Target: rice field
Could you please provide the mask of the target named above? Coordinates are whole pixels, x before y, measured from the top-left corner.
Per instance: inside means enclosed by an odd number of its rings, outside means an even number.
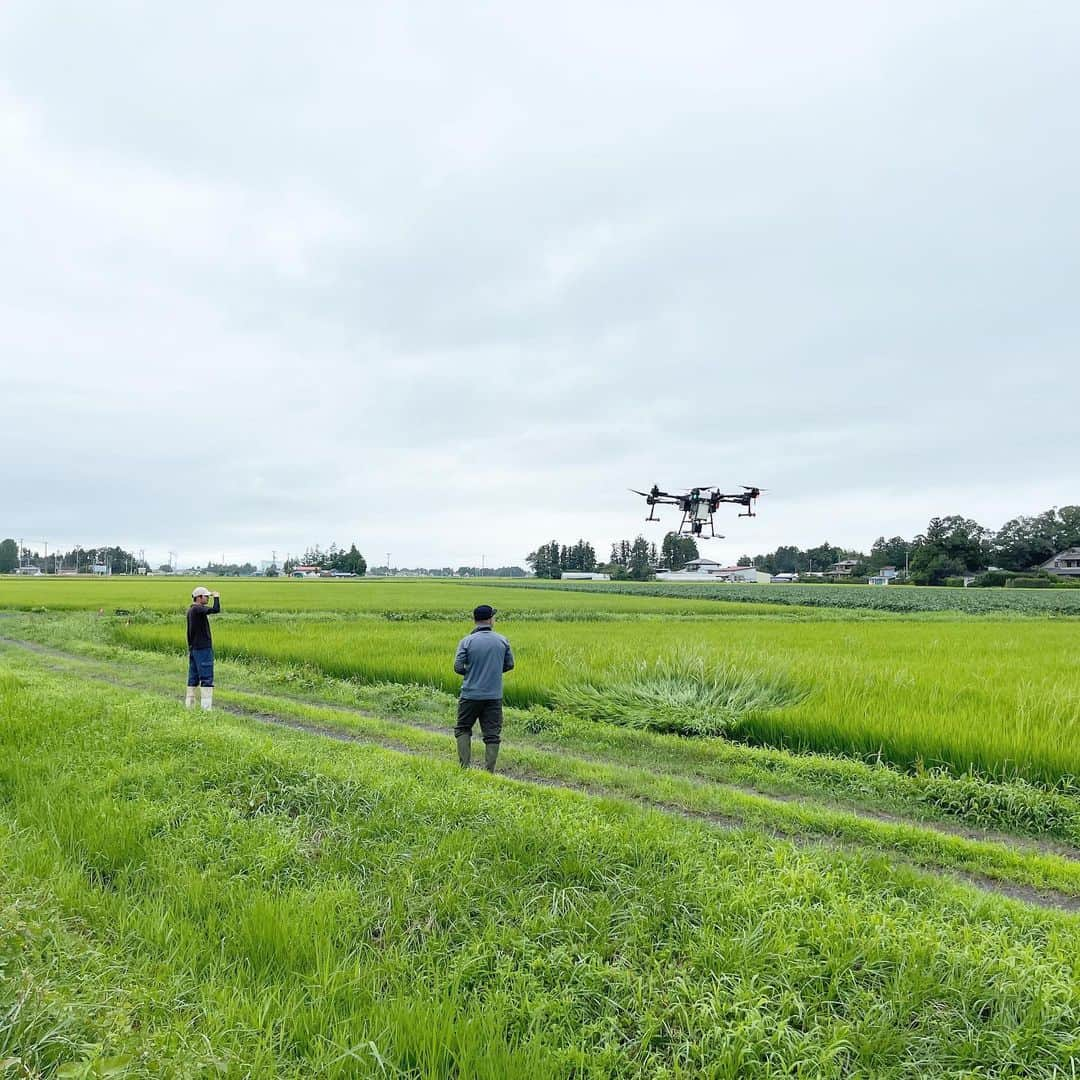
[[[272,579],[234,578],[220,579],[165,577],[139,578],[7,578],[0,579],[0,609],[51,611],[99,610],[108,615],[119,609],[137,612],[182,613],[189,606],[192,587],[204,584],[221,592],[224,611],[253,614],[272,612],[384,613],[397,616],[442,614],[466,619],[477,602],[489,602],[505,613],[530,614],[548,613],[586,617],[595,612],[632,614],[741,614],[747,609],[741,604],[716,603],[715,599],[673,596],[668,598],[614,594],[593,596],[541,591],[523,593],[501,583],[420,579]],[[780,604],[763,606],[762,613],[784,613],[790,609]]]
[[[507,700],[520,705],[559,705],[589,709],[613,701],[636,683],[646,697],[652,683],[654,710],[662,710],[676,692],[669,674],[692,665],[706,677],[685,703],[687,713],[708,715],[708,690],[724,693],[724,671],[744,674],[744,686],[782,686],[777,708],[764,699],[725,718],[730,736],[772,745],[884,758],[904,768],[945,765],[958,774],[971,769],[990,775],[1018,775],[1050,784],[1080,774],[1080,626],[1055,620],[944,622],[897,621],[803,622],[686,618],[675,621],[499,621],[515,650],[519,666],[505,682]],[[297,619],[283,622],[219,621],[215,643],[220,655],[310,666],[334,675],[362,680],[425,683],[453,693],[460,683],[450,666],[455,644],[467,627],[438,621],[396,622],[373,618],[315,623]],[[157,621],[116,626],[116,639],[129,646],[179,652],[183,647],[183,625]],[[599,713],[605,720],[617,718],[615,708]]]
[[[184,611],[192,582],[152,581],[0,581],[0,625],[0,1080],[11,1077],[522,1078],[877,1078],[1074,1076],[1080,1069],[1080,623],[1057,610],[1027,608],[1021,596],[1007,612],[853,610],[693,594],[447,582],[219,581],[225,613],[213,619],[219,704],[211,714],[183,709]],[[458,770],[452,752],[453,650],[477,601],[493,602],[516,652],[500,776]]]

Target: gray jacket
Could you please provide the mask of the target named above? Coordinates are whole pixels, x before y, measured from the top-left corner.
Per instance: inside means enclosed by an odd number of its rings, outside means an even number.
[[[454,669],[457,674],[465,676],[460,696],[464,700],[490,700],[501,699],[503,695],[503,673],[514,669],[514,659],[508,639],[487,626],[481,626],[459,641],[454,661]]]

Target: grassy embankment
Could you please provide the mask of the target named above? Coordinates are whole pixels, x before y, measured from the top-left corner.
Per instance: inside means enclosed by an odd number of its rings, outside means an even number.
[[[289,732],[268,733],[224,714],[209,716],[114,689],[8,672],[0,680],[0,829],[4,841],[0,1053],[32,1071],[106,1058],[131,1076],[463,1076],[878,1077],[1067,1075],[1080,1057],[1080,933],[1076,920],[973,895],[872,860],[799,851],[748,832],[719,833],[689,822],[551,789],[528,788],[367,747],[348,747]]]

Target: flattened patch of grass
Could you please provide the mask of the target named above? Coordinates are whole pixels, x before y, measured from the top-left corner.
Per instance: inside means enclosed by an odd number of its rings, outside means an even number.
[[[796,704],[807,697],[809,690],[783,675],[757,669],[749,658],[730,657],[718,660],[701,652],[685,651],[621,664],[604,677],[560,688],[555,699],[560,707],[590,719],[650,730],[694,736],[718,736],[733,730],[746,717]]]

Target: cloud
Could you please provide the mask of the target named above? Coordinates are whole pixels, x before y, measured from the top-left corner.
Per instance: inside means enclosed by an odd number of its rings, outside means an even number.
[[[0,16],[0,197],[3,201],[0,325],[8,531],[49,535],[61,544],[106,539],[155,551],[257,557],[336,539],[413,565],[519,561],[543,539],[589,537],[600,548],[645,526],[629,486],[758,483],[771,489],[758,519],[724,522],[738,552],[824,540],[865,547],[880,533],[914,534],[933,513],[963,512],[990,524],[1077,498],[1076,306],[1078,149],[1071,135],[1078,14],[1065,2],[1020,15],[1006,4],[778,7],[577,5],[310,10],[237,4],[153,10],[116,2],[83,9],[14,2]]]

